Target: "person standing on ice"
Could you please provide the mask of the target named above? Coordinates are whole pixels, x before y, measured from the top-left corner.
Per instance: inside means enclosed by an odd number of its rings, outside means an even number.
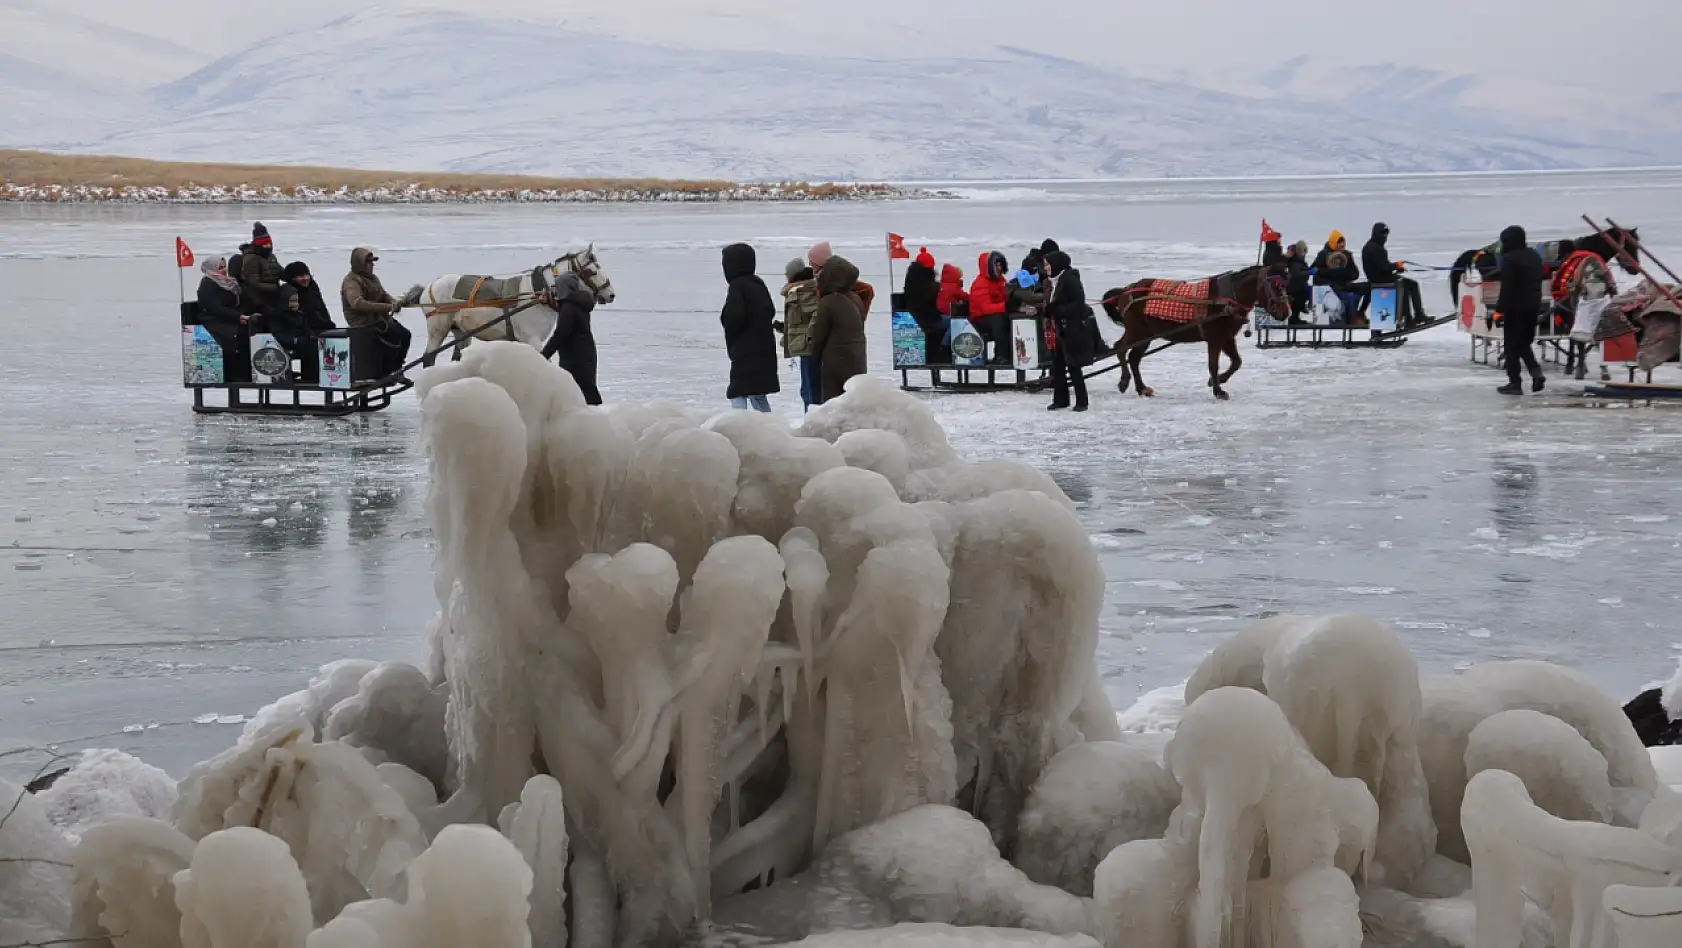
[[[1500,290],[1495,308],[1500,317],[1503,329],[1503,354],[1509,383],[1497,390],[1500,394],[1515,395],[1523,393],[1521,366],[1528,371],[1532,380],[1531,392],[1542,392],[1546,380],[1534,351],[1537,324],[1542,314],[1542,286],[1544,279],[1544,267],[1540,256],[1527,243],[1527,234],[1521,226],[1513,225],[1502,231],[1500,241]]]
[[[591,315],[596,302],[595,294],[573,273],[565,272],[558,275],[549,289],[550,304],[556,311],[556,324],[542,351],[544,359],[553,359],[573,377],[588,405],[601,405],[602,399],[597,384],[597,349],[591,326]]]
[[[815,317],[818,299],[814,272],[805,259],[797,257],[785,266],[785,284],[781,291],[784,302],[783,322],[775,325],[783,335],[784,357],[798,360],[801,383],[801,394],[804,410],[809,411],[812,406],[822,403],[819,362],[813,354],[811,344],[811,323]]]
[[[857,292],[859,269],[844,258],[832,255],[818,271],[816,279],[819,298],[811,333],[811,345],[821,367],[821,394],[824,402],[842,395],[847,381],[868,371],[866,338],[864,330],[866,305]]]
[[[380,352],[379,377],[383,378],[397,373],[405,364],[412,337],[410,331],[395,318],[402,304],[388,294],[373,270],[378,258],[370,248],[358,247],[351,252],[351,269],[341,283],[341,306],[348,326],[352,328],[371,328],[375,330]]]
[[[1073,411],[1082,412],[1088,410],[1088,397],[1083,370],[1092,360],[1090,312],[1079,271],[1073,268],[1071,258],[1059,250],[1045,255],[1045,275],[1051,284],[1047,297],[1047,322],[1053,329],[1054,340],[1052,378],[1055,399],[1047,408],[1054,411],[1070,407],[1070,387],[1074,389]]]
[[[776,309],[766,286],[756,274],[756,253],[749,244],[735,242],[722,250],[722,269],[728,284],[727,298],[720,316],[731,366],[727,396],[733,408],[771,412],[768,395],[780,392],[775,331]]]
[[[812,266],[815,275],[820,273],[823,268],[834,256],[830,243],[826,241],[813,245],[808,254],[808,262]],[[862,305],[863,317],[867,319],[875,294],[873,286],[861,279],[856,279],[853,291],[859,296]]]

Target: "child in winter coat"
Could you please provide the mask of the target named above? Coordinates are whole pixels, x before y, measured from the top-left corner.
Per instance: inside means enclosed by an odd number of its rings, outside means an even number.
[[[962,269],[952,264],[944,264],[941,269],[940,286],[937,298],[937,308],[940,315],[950,317],[955,303],[960,301],[967,302],[969,296],[962,283]]]

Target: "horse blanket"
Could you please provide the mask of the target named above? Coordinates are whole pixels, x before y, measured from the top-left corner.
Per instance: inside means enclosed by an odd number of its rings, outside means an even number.
[[[1145,315],[1173,322],[1192,323],[1207,316],[1211,281],[1207,279],[1193,282],[1154,279],[1142,290],[1146,296]]]
[[[517,300],[521,292],[520,285],[523,277],[500,278],[471,275],[463,275],[452,292],[453,301],[472,302],[483,305],[496,306]]]

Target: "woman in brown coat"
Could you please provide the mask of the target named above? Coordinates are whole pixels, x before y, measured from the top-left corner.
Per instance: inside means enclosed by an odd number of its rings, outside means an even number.
[[[824,401],[840,397],[847,381],[868,371],[866,340],[864,329],[864,304],[856,290],[859,269],[841,256],[830,257],[817,273],[816,280],[819,297],[817,309],[810,331],[810,345],[821,366],[821,389]]]

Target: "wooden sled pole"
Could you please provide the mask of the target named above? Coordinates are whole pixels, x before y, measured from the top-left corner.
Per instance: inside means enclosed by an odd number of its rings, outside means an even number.
[[[1672,293],[1665,284],[1653,277],[1641,263],[1640,256],[1643,252],[1652,257],[1651,252],[1646,250],[1638,241],[1634,252],[1629,251],[1621,240],[1614,238],[1592,219],[1586,215],[1582,215],[1582,219],[1595,229],[1596,233],[1621,252],[1628,254],[1634,264],[1636,271],[1645,278],[1666,298],[1678,307],[1682,307],[1682,300]],[[1682,282],[1661,262],[1654,258],[1655,263],[1676,282]],[[1617,227],[1616,223],[1608,217],[1607,221],[1610,226]]]

